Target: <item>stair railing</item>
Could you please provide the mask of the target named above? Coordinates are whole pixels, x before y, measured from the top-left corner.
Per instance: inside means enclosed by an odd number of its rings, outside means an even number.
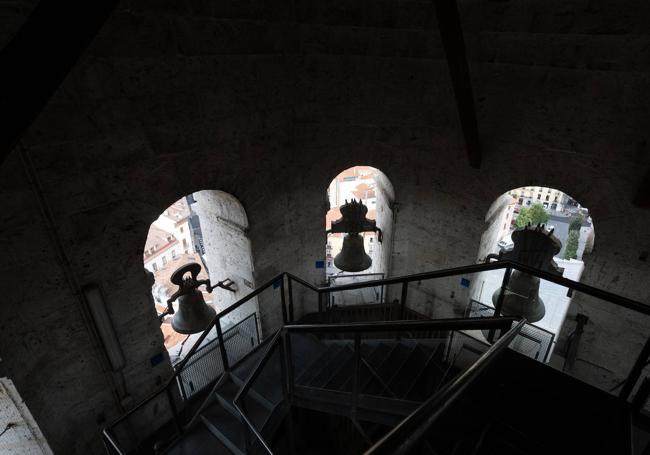
[[[180,438],[186,429],[179,409],[178,402],[179,387],[180,375],[197,352],[212,329],[216,328],[218,342],[223,369],[222,373],[230,371],[231,367],[228,353],[226,349],[224,333],[221,326],[221,320],[267,289],[280,287],[281,293],[281,303],[284,322],[288,322],[287,309],[284,287],[284,274],[283,272],[265,283],[226,309],[216,315],[182,360],[174,366],[174,373],[165,383],[163,387],[147,396],[134,407],[102,430],[103,437],[106,448],[117,455],[126,455],[127,451],[118,441],[114,433],[115,428],[149,403],[164,393],[170,408],[176,430],[176,438]],[[136,441],[136,446],[140,447],[140,441]],[[215,381],[219,378],[215,377]]]
[[[510,330],[499,338],[478,360],[458,377],[429,398],[387,434],[365,452],[365,455],[396,454],[404,454],[409,453],[423,439],[430,428],[458,399],[469,386],[475,383],[480,376],[485,372],[510,344],[527,322],[522,319],[515,324]]]
[[[264,438],[249,418],[245,411],[245,407],[240,398],[246,395],[254,382],[261,373],[276,349],[283,344],[280,343],[283,335],[283,329],[278,330],[269,344],[264,354],[260,359],[240,390],[233,401],[234,406],[241,415],[247,427],[248,431],[252,433],[261,444],[266,451],[271,454],[273,453],[269,444]],[[283,350],[281,353],[281,367],[284,372],[285,366],[285,354]],[[246,443],[249,444],[249,435],[246,433]]]
[[[264,353],[251,372],[233,401],[235,407],[241,415],[248,432],[246,436],[247,446],[250,444],[248,439],[251,433],[266,453],[273,455],[271,444],[266,440],[247,414],[243,399],[252,387],[255,381],[263,371],[274,353],[278,350],[280,355],[281,383],[283,394],[282,406],[288,412],[293,402],[292,395],[296,385],[293,373],[293,358],[291,350],[291,334],[353,334],[354,364],[352,390],[350,397],[351,413],[354,414],[359,403],[360,394],[361,338],[362,333],[377,333],[432,332],[468,330],[489,330],[500,331],[499,340],[482,355],[477,363],[452,384],[452,388],[445,388],[433,394],[433,398],[442,395],[440,403],[455,399],[466,388],[470,381],[474,381],[512,340],[523,326],[526,321],[512,317],[500,317],[498,318],[466,318],[423,321],[380,322],[347,324],[286,325],[278,330]],[[412,419],[417,419],[430,408],[427,407],[415,415]],[[289,426],[293,425],[289,418]]]
[[[330,293],[372,287],[392,285],[401,285],[400,299],[401,313],[400,319],[404,319],[404,313],[407,309],[408,289],[409,283],[450,277],[503,269],[504,273],[500,292],[494,310],[494,316],[498,317],[502,315],[501,311],[505,295],[505,291],[513,270],[518,270],[555,284],[568,288],[571,292],[576,291],[626,309],[650,316],[650,305],[633,300],[611,292],[607,291],[548,272],[536,269],[527,265],[511,260],[500,260],[491,262],[402,276],[360,282],[328,287],[315,287],[291,274],[287,274],[289,288],[295,280],[318,294],[318,311],[320,315],[321,322],[325,321],[327,309],[325,305]],[[619,395],[622,400],[627,400],[634,389],[637,385],[645,367],[650,363],[650,337],[648,337],[643,349],[639,354],[625,380],[625,384]],[[290,296],[288,305],[293,308],[292,296]],[[489,333],[488,340],[492,337],[494,333]]]
[[[320,294],[329,294],[334,292],[386,285],[402,284],[402,296],[408,296],[408,292],[403,289],[405,284],[413,282],[464,275],[494,270],[505,269],[507,275],[509,270],[515,269],[568,288],[606,301],[625,308],[639,312],[646,315],[650,315],[650,305],[646,304],[582,283],[528,266],[524,264],[509,260],[491,262],[415,274],[360,282],[328,287],[316,287],[289,273],[284,273],[289,277],[289,281],[296,281],[303,285]],[[504,284],[508,285],[508,280],[504,277]],[[399,303],[405,305],[406,299]]]
[[[650,336],[644,346],[641,352],[637,358],[629,376],[626,380],[619,395],[620,398],[627,400],[642,374],[644,369],[650,362]]]
[[[281,310],[283,324],[292,324],[295,320],[294,295],[293,284],[298,283],[317,295],[318,299],[318,312],[322,317],[327,309],[326,303],[330,293],[371,287],[401,284],[400,302],[402,316],[406,310],[409,283],[501,269],[505,269],[501,292],[495,306],[494,317],[500,317],[504,294],[510,274],[515,269],[538,277],[545,280],[645,315],[650,315],[650,306],[619,295],[540,270],[509,260],[502,260],[494,262],[478,264],[404,276],[380,279],[329,287],[318,287],[292,274],[285,272],[274,277],[228,308],[219,313],[199,338],[182,361],[175,366],[175,371],[162,388],[150,394],[137,405],[103,430],[104,439],[108,448],[119,455],[125,454],[113,434],[113,429],[148,403],[165,393],[178,431],[182,434],[185,429],[181,421],[176,403],[177,390],[174,385],[180,373],[192,358],[212,329],[216,328],[224,371],[229,371],[231,367],[221,326],[221,320],[226,316],[270,287],[280,288]],[[643,368],[647,363],[650,337],[648,343],[637,359],[626,380],[625,387],[619,396],[623,399],[627,399],[643,372]]]

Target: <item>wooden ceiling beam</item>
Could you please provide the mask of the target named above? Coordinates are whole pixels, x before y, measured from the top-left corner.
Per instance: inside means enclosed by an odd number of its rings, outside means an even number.
[[[471,81],[459,11],[456,0],[434,0],[442,43],[444,47],[463,135],[470,167],[479,168],[482,160],[482,152],[478,129],[476,113]]]
[[[0,52],[0,104],[4,120],[0,133],[0,164],[4,161],[28,128],[40,113],[106,21],[117,4],[117,0],[41,0],[13,38]]]

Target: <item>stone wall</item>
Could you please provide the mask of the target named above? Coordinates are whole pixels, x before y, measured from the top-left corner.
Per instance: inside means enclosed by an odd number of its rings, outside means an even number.
[[[201,228],[205,250],[205,256],[210,278],[213,285],[228,278],[234,282],[236,291],[232,292],[219,288],[215,288],[212,293],[213,298],[212,303],[217,313],[224,310],[247,295],[255,289],[253,262],[250,242],[247,232],[249,226],[247,216],[240,202],[232,195],[216,190],[205,190],[194,193],[197,203],[195,207],[200,220]],[[231,312],[221,323],[224,331],[229,326],[237,323],[249,315],[258,311],[258,304],[257,299],[253,298],[237,310]]]
[[[371,268],[367,273],[384,273],[386,276],[390,274],[394,231],[394,227],[395,217],[394,213],[395,199],[393,186],[385,174],[379,172],[375,179],[376,185],[376,221],[377,225],[382,231],[382,242],[380,243],[375,238],[374,250],[372,255],[373,261]]]
[[[647,2],[628,0],[521,2],[462,1],[461,5],[485,158],[480,170],[468,168],[449,79],[431,2],[408,1],[313,3],[279,2],[157,2],[123,1],[16,149],[0,168],[2,205],[0,242],[7,255],[2,265],[4,294],[0,317],[0,376],[11,377],[56,454],[100,453],[99,428],[160,385],[172,373],[168,362],[153,364],[152,359],[165,352],[142,262],[142,250],[151,221],[182,195],[212,187],[229,193],[241,202],[247,215],[257,285],[285,270],[322,285],[322,269],[316,269],[326,242],[322,219],[327,207],[325,187],[339,170],[362,162],[382,170],[394,184],[396,207],[391,275],[397,275],[474,263],[488,209],[496,197],[517,186],[537,184],[562,189],[590,208],[599,234],[582,281],[650,303],[646,282],[650,264],[637,258],[650,248],[650,214],[629,204],[650,162],[647,146],[649,43]],[[589,335],[598,348],[588,358],[612,366],[619,354],[629,359],[648,329],[645,319],[620,318],[619,310],[608,308],[609,317],[593,317]],[[110,372],[79,293],[80,285],[93,282],[101,286],[128,364],[118,375]],[[444,303],[465,298],[454,281],[436,290],[438,312],[455,313]],[[259,310],[268,312],[268,327],[278,326],[282,317],[262,298]],[[624,329],[635,345],[626,349],[615,334]],[[314,298],[297,303],[297,313],[315,309]],[[597,310],[586,300],[580,308],[588,313]],[[25,167],[19,151],[33,164]]]

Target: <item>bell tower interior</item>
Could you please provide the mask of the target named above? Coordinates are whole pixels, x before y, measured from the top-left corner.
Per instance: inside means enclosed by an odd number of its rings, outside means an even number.
[[[649,413],[650,307],[650,128],[650,2],[643,0],[407,0],[319,2],[310,0],[161,2],[141,0],[48,1],[16,0],[0,3],[0,106],[7,120],[0,130],[0,277],[0,376],[13,410],[29,409],[20,418],[0,415],[0,453],[27,439],[46,441],[54,455],[106,453],[106,430],[121,421],[112,434],[135,454],[141,445],[150,449],[179,427],[211,431],[193,407],[220,382],[222,395],[209,394],[235,424],[220,427],[251,430],[235,407],[237,393],[251,409],[283,409],[328,384],[340,387],[318,395],[346,416],[345,425],[332,416],[331,427],[355,433],[354,445],[369,450],[374,428],[354,425],[342,403],[366,385],[380,398],[359,401],[383,429],[413,412],[415,400],[389,401],[389,384],[426,400],[432,391],[379,361],[411,365],[407,359],[432,358],[432,370],[471,365],[489,349],[466,333],[502,330],[505,319],[456,329],[445,324],[443,349],[434,344],[435,321],[478,318],[472,300],[487,305],[518,267],[540,279],[540,294],[549,316],[553,297],[544,295],[545,281],[558,286],[557,297],[571,300],[551,339],[537,336],[531,355],[503,347],[490,387],[527,397],[527,409],[543,410],[564,425],[544,434],[575,436],[567,430],[592,416],[617,428],[636,409]],[[530,209],[537,201],[556,212],[554,187],[589,209],[562,246],[560,261],[583,261],[579,277],[557,276],[515,261],[484,258],[510,246],[501,217],[504,204]],[[335,186],[363,182],[370,171],[375,183],[351,188],[351,197],[365,201],[383,235],[381,243],[366,230],[363,248],[373,262],[363,273],[382,273],[385,280],[366,295],[356,278],[338,281],[331,265],[343,241],[326,232],[338,218]],[[234,292],[220,287],[201,295],[219,317],[205,336],[211,347],[190,352],[202,334],[177,337],[160,318],[175,287],[166,288],[155,275],[170,274],[189,257],[202,267],[197,279],[232,280]],[[260,400],[256,384],[241,392],[254,368],[249,352],[259,362],[269,346],[270,378],[281,352],[291,353],[312,376],[281,383],[298,396]],[[357,328],[346,333],[296,332],[290,325],[389,323],[390,344]],[[548,381],[537,388],[558,398],[547,401],[503,377],[517,377],[517,365],[527,365],[528,378]],[[327,288],[336,286],[356,304],[382,304],[371,308],[345,309]],[[363,361],[353,382],[355,358],[368,362],[381,381],[361,384]],[[466,442],[457,421],[448,419],[437,431]],[[597,448],[601,432],[584,425],[585,440]],[[516,415],[515,403],[477,402]],[[404,333],[409,324],[422,324],[425,341]],[[454,357],[459,338],[478,348]],[[498,274],[493,288],[480,276],[484,271]],[[458,415],[487,416],[478,409],[462,408]],[[586,407],[599,397],[608,405],[597,409]],[[175,215],[186,210],[191,221],[184,225]],[[509,329],[536,330],[515,321]],[[488,422],[475,421],[479,436]]]

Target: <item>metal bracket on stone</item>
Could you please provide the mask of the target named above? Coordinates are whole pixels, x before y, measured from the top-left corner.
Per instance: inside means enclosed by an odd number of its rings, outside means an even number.
[[[222,288],[229,291],[233,292],[233,293],[237,291],[237,286],[235,282],[229,278],[225,278],[227,279],[218,282],[213,286],[211,287],[210,292],[214,289],[218,287]]]
[[[586,315],[579,313],[576,316],[576,326],[572,333],[567,338],[565,352],[565,359],[562,370],[567,373],[572,370],[576,360],[581,337],[584,331],[584,327],[587,323],[589,319]]]

